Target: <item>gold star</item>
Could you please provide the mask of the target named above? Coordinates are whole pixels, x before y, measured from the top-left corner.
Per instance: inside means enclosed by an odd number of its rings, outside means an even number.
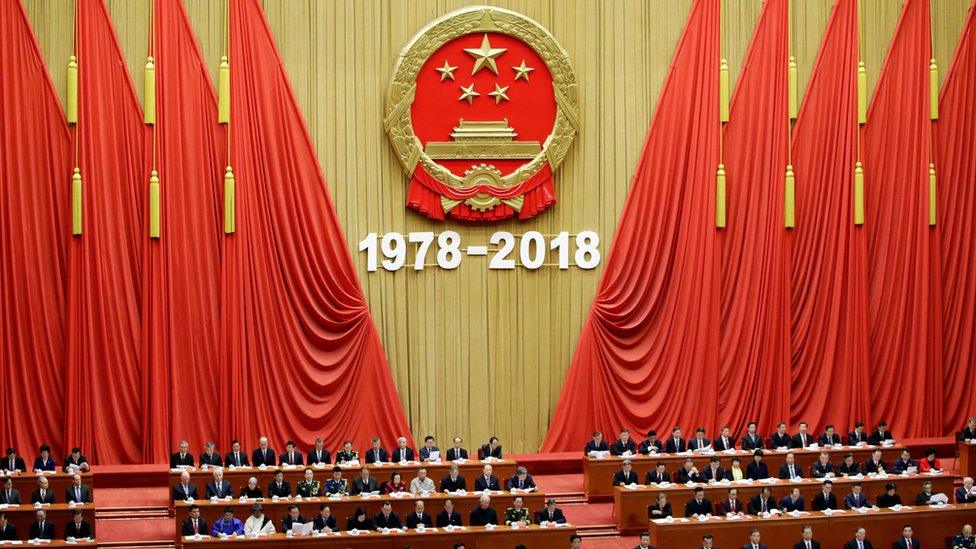
[[[440,72],[441,76],[440,81],[443,81],[448,78],[451,80],[454,80],[453,70],[454,72],[458,67],[451,66],[447,60],[445,60],[444,64],[441,68],[436,68],[436,71]]]
[[[472,75],[476,74],[480,69],[486,66],[497,75],[498,71],[495,59],[505,52],[506,48],[491,48],[487,34],[485,34],[480,48],[465,48],[465,51],[475,58],[475,63],[472,71]]]
[[[523,59],[520,66],[513,66],[512,68],[516,73],[514,81],[518,81],[520,78],[524,78],[528,83],[529,79],[529,73],[536,69],[526,66],[525,60]]]
[[[468,100],[469,104],[473,104],[474,98],[480,95],[479,93],[474,90],[474,83],[467,87],[461,86],[460,87],[462,94],[459,98],[459,101]]]
[[[494,91],[487,94],[490,96],[495,97],[496,101],[496,105],[500,103],[503,100],[509,101],[507,94],[509,87],[510,86],[500,87],[496,82]]]

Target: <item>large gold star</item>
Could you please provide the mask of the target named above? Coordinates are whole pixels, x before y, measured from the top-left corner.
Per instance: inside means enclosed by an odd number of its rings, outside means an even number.
[[[462,94],[459,98],[459,102],[460,101],[468,100],[469,104],[473,104],[474,98],[480,95],[479,93],[474,90],[474,83],[467,87],[461,86],[460,87]]]
[[[500,87],[496,82],[494,91],[487,94],[490,96],[495,97],[497,106],[502,100],[508,101],[507,91],[510,86]]]
[[[480,48],[465,48],[465,51],[471,55],[476,60],[472,71],[472,75],[476,74],[479,70],[487,66],[491,71],[497,75],[498,71],[495,59],[508,50],[504,48],[491,48],[487,34],[485,34]]]
[[[524,78],[528,83],[529,79],[529,73],[536,69],[526,66],[525,60],[523,59],[520,66],[513,66],[512,68],[516,73],[514,81],[518,81],[520,78]]]
[[[446,79],[454,80],[453,72],[457,69],[457,67],[451,66],[446,59],[443,66],[439,68],[436,68],[436,71],[440,72],[441,76],[440,81],[444,81]]]

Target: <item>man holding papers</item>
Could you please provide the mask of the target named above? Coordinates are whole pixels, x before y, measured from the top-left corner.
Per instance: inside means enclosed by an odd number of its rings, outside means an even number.
[[[419,453],[420,459],[426,461],[440,461],[440,449],[434,444],[436,439],[431,435],[427,435],[424,441],[424,445],[420,448]]]

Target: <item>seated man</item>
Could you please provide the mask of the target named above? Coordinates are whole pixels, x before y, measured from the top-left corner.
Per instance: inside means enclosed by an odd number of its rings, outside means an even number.
[[[19,540],[15,525],[8,520],[5,512],[0,512],[0,541],[15,541]]]
[[[282,532],[286,533],[292,530],[295,525],[303,525],[309,521],[301,514],[297,505],[290,505],[288,508],[288,513],[282,520]]]
[[[805,501],[802,496],[799,488],[794,487],[790,492],[791,493],[780,500],[779,505],[783,512],[801,511],[805,511]]]
[[[834,465],[829,460],[831,454],[827,451],[821,451],[818,460],[811,465],[811,477],[816,478],[834,477]]]
[[[801,532],[801,540],[794,544],[794,549],[820,549],[821,547],[819,541],[813,539],[813,533],[812,526],[808,525],[803,525]]]
[[[919,541],[913,538],[913,527],[906,524],[902,531],[902,535],[892,543],[893,549],[919,549],[920,545]]]
[[[848,435],[848,445],[853,446],[868,443],[868,435],[866,431],[864,423],[858,420],[854,425],[854,429]]]
[[[549,498],[546,502],[545,508],[537,512],[535,516],[535,520],[536,524],[563,524],[567,522],[562,510],[557,507],[555,499]]]
[[[536,484],[532,476],[527,473],[527,469],[523,466],[518,466],[515,475],[506,481],[506,489],[510,491],[516,490],[520,490],[524,491],[531,490],[536,488]]]
[[[81,471],[86,472],[90,470],[90,465],[86,457],[82,453],[80,447],[73,447],[70,454],[65,457],[62,469],[63,472]]]
[[[753,462],[748,465],[746,471],[746,477],[753,480],[760,480],[769,478],[768,466],[763,461],[763,450],[755,450],[753,456]]]
[[[421,467],[418,471],[418,476],[410,481],[410,492],[415,495],[425,493],[430,494],[436,492],[436,487],[433,480],[427,476],[427,470]]]
[[[207,484],[205,491],[208,499],[215,497],[219,499],[229,498],[233,498],[233,489],[230,483],[223,479],[223,469],[219,468],[213,469],[213,480]]]
[[[888,482],[885,486],[885,492],[877,496],[876,499],[875,505],[880,508],[889,508],[898,505],[902,505],[902,501],[900,497],[896,492],[897,488],[895,483]]]
[[[263,466],[268,467],[273,467],[277,465],[275,450],[269,446],[268,438],[263,436],[259,438],[259,447],[252,451],[251,462],[255,467],[259,467]]]
[[[286,498],[291,496],[291,486],[289,482],[284,479],[284,474],[282,470],[279,469],[275,471],[274,478],[269,484],[268,489],[268,497],[272,498],[276,496],[280,498]]]
[[[195,463],[193,455],[188,451],[189,445],[188,441],[184,440],[179,443],[179,450],[171,454],[170,463],[170,468],[174,469],[184,467],[194,467]]]
[[[375,529],[379,530],[384,528],[393,529],[400,529],[403,525],[401,519],[392,509],[392,505],[388,500],[382,504],[381,512],[375,515],[374,520]]]
[[[629,431],[626,429],[620,430],[620,438],[613,443],[610,450],[611,454],[617,456],[628,455],[628,456],[637,454],[637,447],[634,441],[630,437]]]
[[[773,449],[780,448],[787,448],[791,446],[791,438],[787,431],[787,426],[783,421],[777,424],[776,432],[773,433],[770,438],[770,444]]]
[[[251,508],[252,513],[244,523],[244,534],[248,536],[267,535],[271,535],[275,533],[275,527],[272,519],[263,513],[263,505],[260,503],[254,503]]]
[[[904,449],[901,453],[901,457],[895,461],[893,468],[893,474],[900,474],[904,472],[918,472],[918,462],[910,458],[910,453],[908,449]]]
[[[976,503],[976,493],[974,493],[974,479],[971,477],[965,477],[963,480],[963,485],[955,491],[955,499],[956,503]]]
[[[215,521],[211,528],[211,536],[228,535],[243,535],[244,531],[244,527],[242,522],[234,516],[234,508],[228,505],[224,510],[223,517],[219,520]]]
[[[835,433],[835,428],[833,424],[829,424],[825,427],[825,431],[818,439],[818,445],[823,446],[829,446],[840,445],[842,444],[840,436]]]
[[[406,516],[405,524],[408,529],[415,529],[422,524],[425,527],[433,527],[434,525],[430,515],[425,512],[424,500],[417,500],[415,503],[415,507],[414,511]]]
[[[316,437],[313,449],[309,451],[307,458],[307,464],[310,465],[320,465],[318,466],[329,464],[331,458],[330,453],[324,446],[324,439],[321,437]]]
[[[666,470],[666,463],[663,461],[658,461],[654,470],[648,471],[645,475],[645,484],[655,484],[665,482],[671,482],[671,475]]]
[[[886,473],[889,468],[888,464],[882,459],[882,452],[879,448],[872,451],[872,457],[864,463],[863,470],[864,474],[873,473]]]
[[[462,447],[463,439],[457,435],[453,440],[453,446],[446,451],[446,461],[454,461],[462,459],[468,459],[468,451]]]
[[[656,549],[650,542],[650,532],[645,531],[640,534],[638,545],[633,549]]]
[[[717,456],[711,456],[709,465],[702,473],[702,477],[705,482],[720,481],[725,479],[725,471],[720,464],[720,458]]]
[[[43,508],[36,511],[36,521],[30,524],[28,536],[28,540],[38,539],[51,540],[55,540],[55,531],[53,523],[47,520],[46,516],[46,512]]]
[[[453,501],[450,498],[444,501],[444,509],[436,516],[436,527],[441,528],[448,526],[463,526],[463,520],[461,514],[454,509]]]
[[[720,432],[720,436],[716,438],[713,444],[715,451],[735,450],[736,439],[731,434],[730,426],[723,426]]]
[[[805,422],[800,422],[798,433],[791,438],[790,444],[790,448],[799,449],[806,448],[814,442],[813,437],[808,432],[808,424]]]
[[[51,504],[55,503],[55,499],[53,491],[50,489],[47,477],[43,476],[37,477],[38,487],[32,494],[31,503]]]
[[[770,512],[773,510],[777,509],[777,501],[772,497],[770,488],[768,485],[764,485],[761,489],[760,493],[753,496],[750,500],[748,508],[751,515],[759,515]]]
[[[443,492],[455,492],[461,490],[466,490],[466,481],[464,477],[459,474],[459,469],[456,464],[452,463],[450,467],[449,474],[442,479],[440,483],[440,490]]]
[[[193,503],[189,508],[189,515],[181,524],[181,536],[208,535],[209,531],[207,523],[201,516],[200,507]]]
[[[251,476],[248,480],[246,485],[240,489],[240,497],[251,499],[264,498],[263,490],[259,486],[257,477]]]
[[[364,454],[367,463],[389,462],[387,451],[381,446],[381,442],[378,437],[374,437],[371,441],[371,446]]]
[[[647,438],[643,441],[641,443],[639,447],[639,453],[646,455],[653,453],[660,453],[663,447],[662,443],[657,439],[656,430],[649,430],[647,433]]]
[[[363,507],[357,507],[354,512],[353,515],[347,518],[347,523],[346,530],[350,531],[355,530],[363,531],[364,530],[373,530],[374,528],[373,520],[368,515],[366,511]]]
[[[944,470],[942,464],[941,460],[936,457],[936,449],[933,447],[928,447],[925,452],[925,458],[918,462],[919,472],[921,473],[925,473]]]
[[[705,437],[706,432],[703,427],[699,426],[696,430],[695,437],[688,442],[688,447],[690,450],[697,451],[711,449],[711,441]]]
[[[414,450],[408,446],[408,440],[404,437],[399,437],[397,440],[397,446],[393,453],[393,457],[391,461],[395,463],[399,463],[411,461],[414,461]]]
[[[219,454],[215,450],[215,444],[211,440],[204,443],[205,451],[200,457],[200,463],[201,467],[205,466],[212,467],[223,467],[223,461]]]
[[[713,507],[710,501],[704,497],[704,490],[700,487],[696,487],[694,491],[694,497],[685,504],[685,517],[696,517],[698,516],[711,515]]]
[[[636,484],[638,481],[637,473],[632,470],[632,463],[630,459],[625,459],[622,464],[622,469],[614,473],[613,482],[613,486],[619,486]]]
[[[531,524],[531,516],[528,509],[524,507],[523,497],[517,495],[513,500],[513,506],[506,509],[505,516],[505,525],[512,526],[517,524],[526,526]]]
[[[22,457],[18,456],[17,452],[15,448],[9,447],[11,448],[7,448],[7,457],[2,465],[2,469],[11,472],[25,472],[27,471],[25,463]]]
[[[476,478],[474,488],[475,491],[479,492],[487,490],[493,491],[497,491],[501,490],[500,484],[497,478],[492,474],[493,470],[490,464],[483,465],[483,474]]]
[[[302,453],[296,450],[296,444],[293,440],[286,441],[285,452],[279,456],[279,464],[282,465],[297,466],[304,465]]]
[[[306,468],[303,473],[303,479],[296,484],[296,495],[300,496],[304,498],[311,497],[317,497],[321,495],[321,484],[319,481],[314,479],[314,471],[310,468]]]
[[[435,444],[435,438],[431,435],[427,435],[424,440],[424,445],[420,448],[419,453],[420,459],[424,461],[432,461],[431,454],[435,452],[439,460],[442,456],[440,454],[440,449]]]
[[[72,485],[66,489],[66,501],[70,503],[93,503],[91,488],[82,484],[82,475],[77,473],[72,476]]]
[[[692,459],[689,458],[684,461],[684,465],[677,470],[676,478],[676,482],[682,484],[690,482],[702,482],[704,481],[696,466],[695,467]]]
[[[609,444],[603,438],[602,432],[598,431],[593,431],[591,440],[587,442],[584,448],[584,455],[588,455],[592,452],[609,452]]]
[[[969,441],[976,440],[976,416],[969,418],[965,427],[961,430],[960,435],[960,440]]]
[[[726,472],[725,479],[732,481],[742,480],[742,479],[746,478],[746,473],[741,467],[741,460],[737,456],[732,458],[730,468]]]
[[[249,466],[250,464],[247,454],[241,451],[241,445],[239,440],[236,439],[231,442],[231,450],[225,457],[224,463],[228,466],[240,467]]]
[[[976,547],[976,537],[973,532],[973,528],[971,524],[966,524],[962,527],[962,531],[958,534],[954,536],[950,544],[952,548],[965,549],[971,549]]]
[[[866,539],[866,529],[863,527],[858,527],[855,531],[854,538],[846,543],[845,544],[843,549],[873,549],[873,546],[870,540]]]
[[[735,488],[729,488],[727,497],[715,504],[715,514],[720,516],[723,515],[743,515],[743,507],[738,498],[738,490]]]
[[[671,503],[667,499],[667,494],[664,492],[658,492],[655,503],[651,504],[648,508],[648,519],[660,519],[673,516],[673,511]]]
[[[339,532],[340,528],[336,519],[332,514],[331,509],[328,505],[323,504],[319,506],[319,514],[313,521],[313,529],[317,532],[323,532],[328,533],[335,532]]]
[[[894,442],[894,438],[886,422],[882,420],[878,422],[877,427],[872,433],[869,439],[869,443],[875,445],[879,445],[883,442],[888,442],[886,441]]]
[[[3,481],[4,485],[2,492],[0,492],[0,504],[11,505],[20,505],[22,500],[20,492],[13,487],[13,480],[11,476],[6,476]]]
[[[847,452],[844,456],[842,463],[837,468],[837,474],[841,476],[853,476],[861,473],[860,465],[855,461],[852,452]]]
[[[795,461],[795,454],[792,452],[788,452],[786,456],[784,465],[780,466],[778,478],[786,480],[796,478],[803,478],[802,468],[797,465]]]
[[[342,476],[342,471],[338,468],[334,468],[332,471],[332,478],[327,480],[323,489],[323,495],[327,496],[332,495],[345,495],[348,489],[348,483]]]
[[[488,524],[497,525],[498,523],[497,514],[494,509],[490,506],[490,498],[486,493],[479,498],[479,505],[470,512],[470,518],[469,522],[471,526],[484,526]]]
[[[926,480],[923,484],[922,491],[916,496],[915,501],[915,505],[927,505],[930,503],[930,499],[936,494],[932,492],[933,487],[932,482]]]
[[[867,498],[862,492],[862,486],[860,482],[856,482],[851,485],[851,492],[846,495],[844,499],[844,507],[847,509],[856,509],[871,506]]]
[[[687,444],[683,439],[681,435],[681,429],[679,426],[675,426],[672,431],[671,438],[668,439],[665,445],[665,451],[668,453],[675,453],[687,451]]]
[[[337,452],[335,458],[335,465],[341,465],[350,462],[354,462],[359,460],[359,454],[352,447],[352,442],[349,440],[344,441],[342,449]]]
[[[367,466],[363,466],[360,471],[360,475],[353,481],[350,495],[359,495],[365,493],[369,493],[378,492],[378,485],[376,479],[370,475],[370,470]]]
[[[71,538],[78,539],[93,538],[93,535],[91,527],[89,523],[83,519],[83,513],[81,509],[75,509],[72,514],[72,520],[66,524],[64,535],[65,540]]]
[[[183,471],[181,474],[181,482],[173,487],[172,492],[174,501],[194,500],[199,498],[198,494],[197,487],[190,482],[190,475],[188,471]]]
[[[33,471],[56,471],[55,459],[51,455],[50,445],[44,444],[39,447],[39,456],[35,458],[33,466]]]
[[[487,444],[483,445],[480,450],[481,458],[482,459],[488,458],[503,459],[502,448],[498,438],[495,436],[491,436]]]
[[[747,433],[742,437],[741,444],[741,449],[745,451],[753,451],[757,449],[764,449],[765,445],[762,436],[757,433],[757,423],[751,420],[747,426]]]
[[[839,508],[838,505],[836,495],[832,493],[833,482],[830,480],[825,480],[822,484],[821,491],[812,499],[812,511],[822,511],[828,509],[834,510]]]

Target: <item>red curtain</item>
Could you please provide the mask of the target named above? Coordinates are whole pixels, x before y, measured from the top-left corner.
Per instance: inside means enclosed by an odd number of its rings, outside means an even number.
[[[868,420],[868,385],[873,378],[868,373],[866,239],[863,228],[853,224],[854,171],[857,160],[857,118],[858,0],[838,0],[834,5],[795,126],[792,148],[796,185],[796,228],[792,245],[792,313],[791,336],[792,345],[791,424],[806,420],[815,429],[828,423],[836,423],[841,430],[859,420]]]
[[[639,432],[652,428],[670,430],[676,423],[688,430],[696,425],[715,426],[718,374],[713,369],[718,360],[719,330],[719,257],[715,221],[715,176],[719,158],[719,0],[696,0],[679,44],[641,155],[593,307],[584,325],[568,376],[543,446],[544,451],[580,449],[594,427],[610,433],[624,426]]]
[[[898,432],[921,436],[941,435],[943,431],[943,394],[941,298],[940,292],[941,266],[939,238],[935,228],[929,226],[928,188],[932,125],[929,114],[929,65],[931,57],[931,21],[929,0],[906,0],[881,72],[862,135],[865,164],[865,211],[868,240],[870,384],[871,411],[895,426]]]
[[[142,461],[142,423],[140,341],[141,322],[139,297],[142,283],[141,268],[145,230],[144,213],[148,178],[142,113],[106,8],[102,0],[76,0],[75,52],[78,62],[78,123],[73,135],[84,182],[83,205],[83,234],[73,238],[69,248],[69,276],[67,330],[68,347],[67,368],[63,386],[66,397],[66,408],[64,446],[82,446],[90,458],[103,463],[137,463]]]
[[[27,455],[32,455],[39,441],[60,442],[64,420],[64,397],[61,384],[64,368],[64,333],[67,260],[67,193],[70,177],[68,162],[69,137],[64,115],[48,74],[38,45],[21,2],[0,2],[0,101],[0,235],[0,341],[0,361],[3,365],[0,381],[0,393],[5,395],[0,406],[0,440]]]
[[[718,394],[719,423],[732,427],[733,432],[744,432],[748,421],[756,420],[763,433],[788,417],[789,389],[790,331],[788,234],[784,226],[784,187],[789,148],[788,77],[789,41],[789,0],[766,0],[747,53],[731,104],[730,121],[724,128],[723,140],[728,189],[728,225],[720,234],[722,257],[721,295],[721,333]]]
[[[944,425],[948,433],[957,430],[965,423],[967,417],[976,414],[976,400],[971,391],[961,389],[971,385],[976,373],[973,358],[976,354],[976,259],[976,243],[972,237],[976,232],[976,131],[976,2],[970,8],[951,66],[945,77],[940,103],[940,119],[935,124],[934,140],[938,187],[938,219],[942,248],[943,336],[944,386],[950,389],[944,392]]]
[[[146,461],[163,462],[181,438],[197,444],[217,438],[219,419],[219,404],[225,393],[213,388],[223,385],[219,369],[218,342],[222,221],[222,185],[227,149],[226,131],[217,122],[217,101],[204,60],[181,0],[154,0],[151,54],[155,61],[157,117],[150,146],[161,181],[161,239],[147,241],[143,301],[143,416]]]
[[[237,233],[224,240],[221,347],[225,382],[212,389],[229,393],[225,439],[235,436],[249,441],[266,434],[277,444],[289,439],[310,441],[321,435],[331,449],[349,437],[360,448],[373,436],[380,436],[386,445],[392,445],[396,436],[411,436],[392,377],[308,133],[257,0],[231,2],[230,40],[232,165],[237,177]]]

